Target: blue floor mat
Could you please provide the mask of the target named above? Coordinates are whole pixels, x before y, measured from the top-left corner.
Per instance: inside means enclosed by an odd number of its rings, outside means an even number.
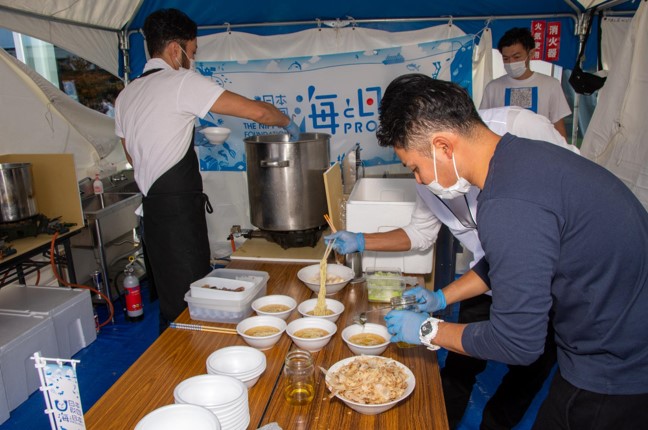
[[[120,299],[115,301],[115,322],[102,327],[95,341],[72,357],[81,361],[77,365],[77,376],[83,410],[88,411],[94,404],[153,342],[159,336],[159,308],[158,301],[149,304],[148,289],[144,280],[142,287],[144,310],[144,319],[137,322],[130,322],[126,320]],[[36,390],[23,404],[11,412],[9,419],[0,426],[0,430],[42,430],[50,429],[49,417],[44,413],[45,405],[42,393]],[[107,320],[108,314],[105,306],[96,306],[100,321]]]

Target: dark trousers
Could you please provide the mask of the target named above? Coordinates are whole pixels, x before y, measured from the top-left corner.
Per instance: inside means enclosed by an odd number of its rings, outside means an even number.
[[[520,421],[539,390],[550,373],[556,361],[556,348],[554,340],[553,330],[549,329],[544,353],[531,366],[519,366],[509,365],[508,370],[496,392],[487,403],[484,409],[480,428],[483,430],[510,429]],[[446,407],[450,428],[456,428],[464,415],[477,375],[486,369],[487,361],[451,352],[448,353],[444,367],[441,371],[441,375]],[[467,323],[488,320],[492,298],[486,295],[480,296],[461,302],[458,323]]]
[[[554,377],[547,397],[541,406],[532,430],[577,430],[581,429],[594,430],[630,430],[648,428],[648,393],[635,395],[612,395],[600,394],[578,388],[564,379],[558,371]]]

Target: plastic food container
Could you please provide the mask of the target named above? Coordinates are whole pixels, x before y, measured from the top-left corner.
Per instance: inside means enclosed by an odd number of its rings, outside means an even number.
[[[185,300],[188,304],[191,319],[203,321],[230,323],[237,323],[249,316],[252,312],[251,304],[256,299],[266,294],[269,276],[268,272],[234,269],[216,269],[206,277],[191,284],[191,289],[185,295]],[[205,284],[212,284],[216,285],[243,286],[245,290],[237,292],[222,290],[202,288]],[[197,290],[200,297],[195,295]],[[206,292],[207,296],[201,294]]]
[[[391,298],[401,296],[405,288],[405,281],[400,270],[395,268],[369,268],[366,273],[366,284],[369,302],[389,303]]]

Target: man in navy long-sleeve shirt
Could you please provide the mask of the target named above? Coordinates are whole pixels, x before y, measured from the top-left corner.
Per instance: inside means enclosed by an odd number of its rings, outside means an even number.
[[[381,145],[392,146],[403,163],[414,172],[417,179],[442,198],[465,193],[471,184],[482,190],[478,199],[477,224],[485,258],[463,277],[443,290],[446,303],[453,303],[479,294],[491,286],[493,299],[489,321],[470,324],[450,324],[410,311],[392,311],[385,317],[393,340],[425,344],[431,349],[444,348],[469,355],[514,364],[531,364],[542,352],[551,314],[556,335],[559,368],[534,428],[638,428],[648,422],[648,275],[648,213],[625,185],[606,169],[546,142],[524,140],[508,134],[500,138],[483,125],[468,94],[457,85],[417,74],[401,76],[391,83],[382,99],[378,138]]]

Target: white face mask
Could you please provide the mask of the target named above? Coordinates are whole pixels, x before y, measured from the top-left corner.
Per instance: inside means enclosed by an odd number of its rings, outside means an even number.
[[[521,61],[508,63],[504,63],[504,68],[506,72],[510,77],[514,78],[518,78],[525,73],[527,69],[526,64],[526,60]]]
[[[196,70],[195,65],[195,61],[194,59],[190,59],[188,55],[185,50],[181,47],[180,46],[181,51],[182,51],[189,61],[189,67],[187,70],[193,71],[195,72]],[[180,68],[184,68],[181,61],[177,62],[179,63]]]
[[[435,178],[431,183],[426,185],[429,190],[442,199],[453,199],[467,194],[470,189],[471,185],[467,180],[459,176],[458,173],[455,160],[454,153],[452,155],[453,166],[457,177],[457,182],[448,188],[443,188],[437,180],[436,154],[436,150],[432,148],[434,162]]]

